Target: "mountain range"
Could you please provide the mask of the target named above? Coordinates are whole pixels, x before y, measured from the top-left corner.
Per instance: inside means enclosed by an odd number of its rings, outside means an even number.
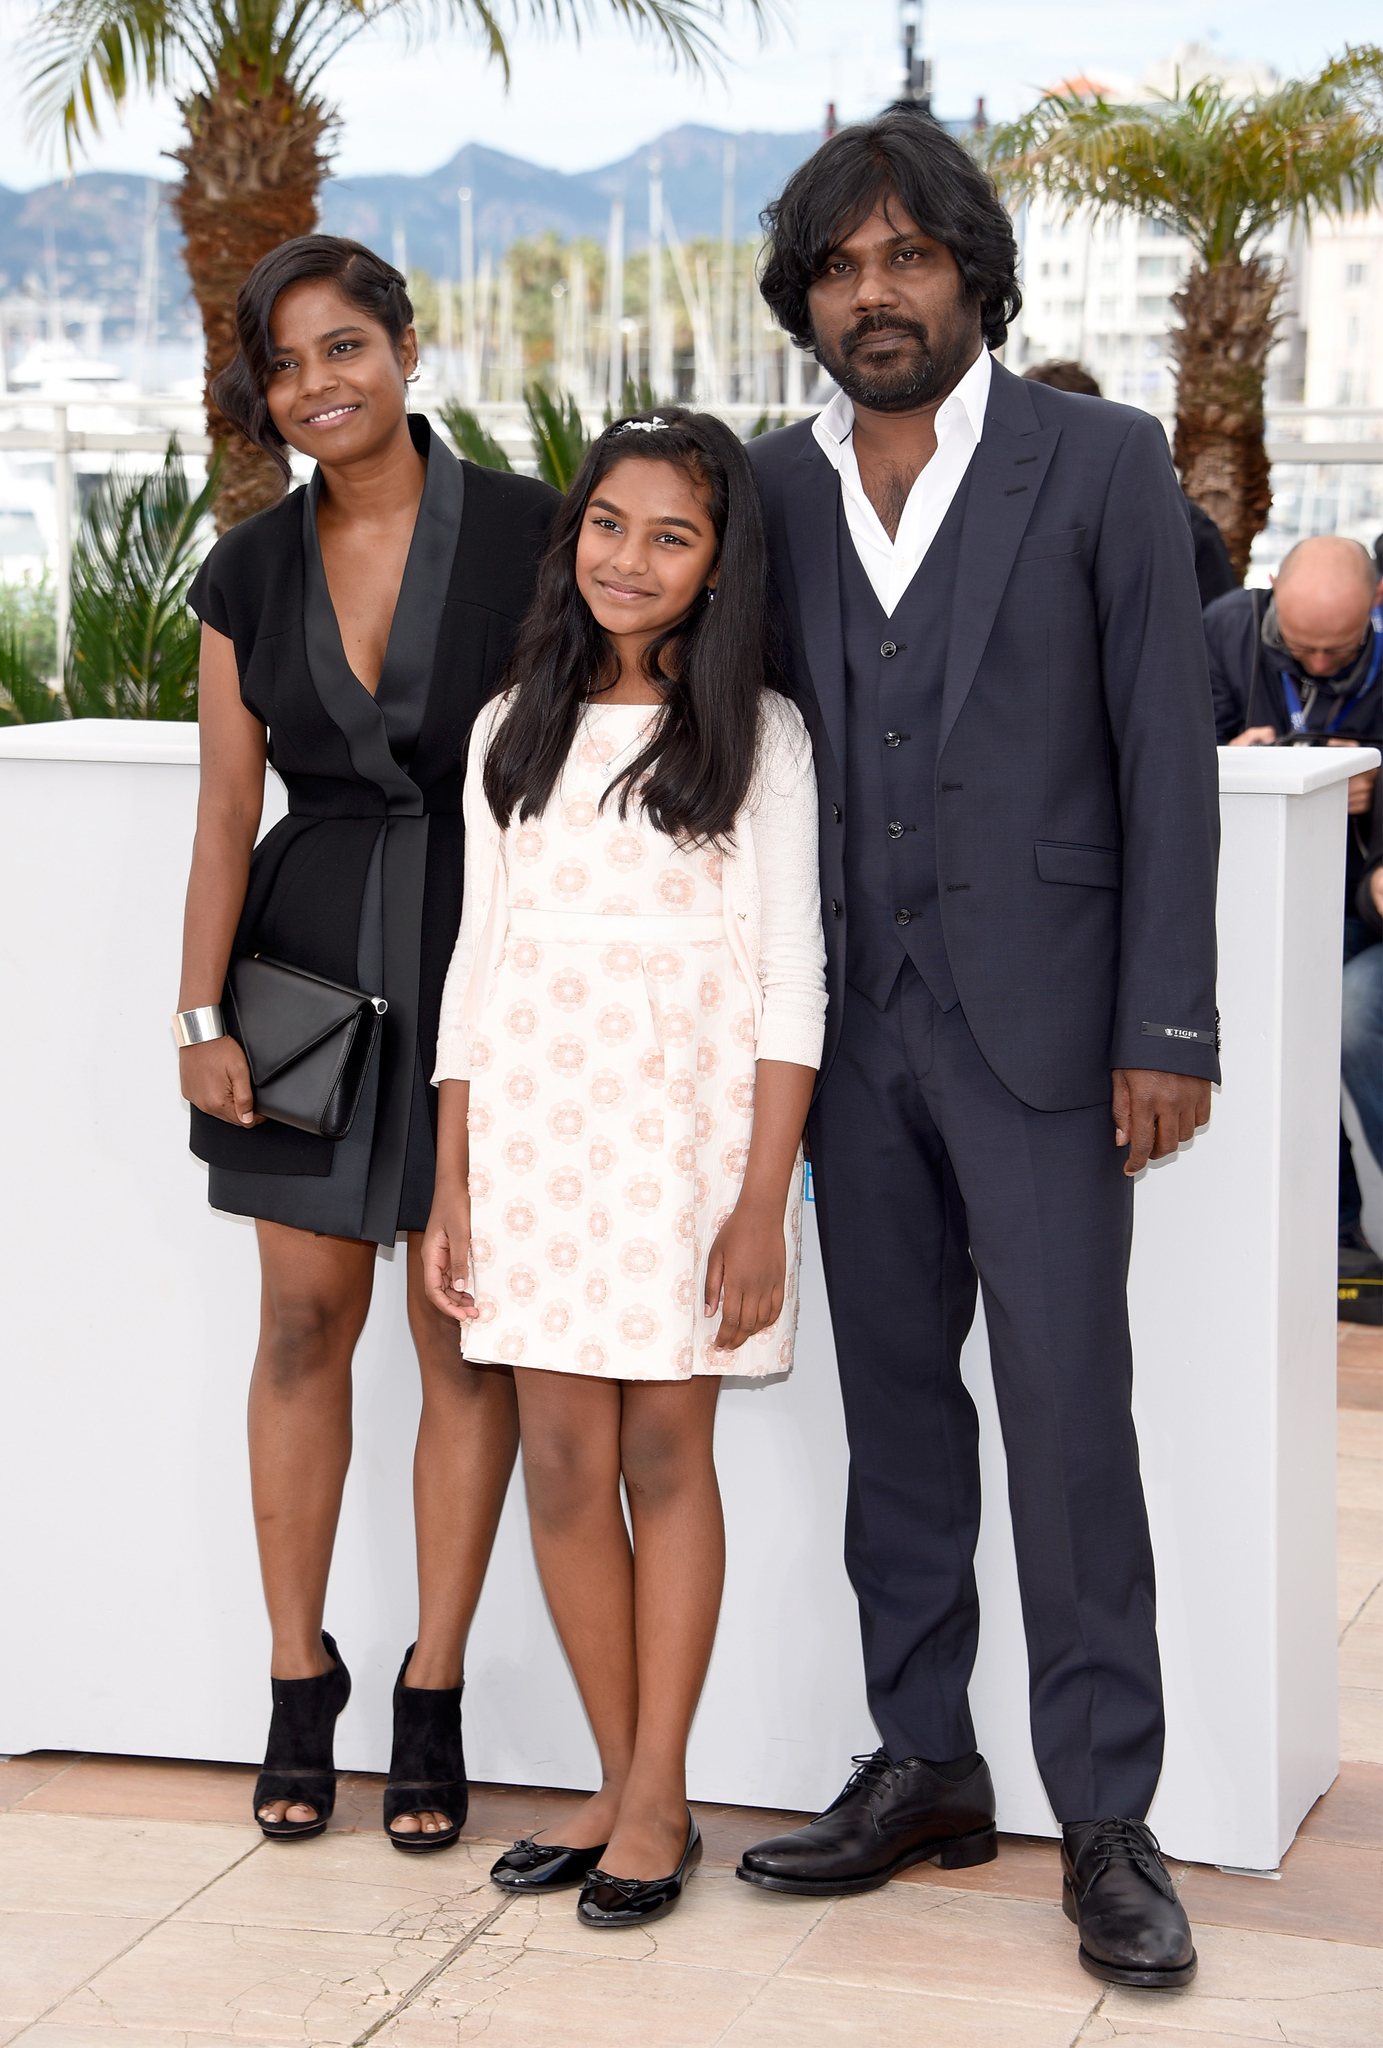
[[[649,160],[661,158],[665,201],[682,239],[721,235],[725,143],[736,144],[734,231],[738,240],[754,234],[760,210],[821,138],[816,134],[729,133],[689,124],[669,131],[625,158],[584,173],[569,174],[471,143],[433,172],[328,179],[321,192],[323,230],[359,239],[392,260],[401,240],[409,267],[439,275],[460,275],[459,191],[471,189],[477,254],[488,247],[498,255],[518,238],[554,231],[560,238],[606,238],[612,199],[624,194],[627,248],[646,244]],[[127,173],[87,172],[22,193],[0,186],[0,296],[21,291],[87,301],[116,323],[132,320],[140,273],[149,180]],[[168,183],[159,191],[158,226],[161,313],[165,323],[186,318],[187,281]]]

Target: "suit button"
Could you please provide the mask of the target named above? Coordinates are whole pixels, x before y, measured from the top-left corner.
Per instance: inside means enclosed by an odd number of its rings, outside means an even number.
[[[901,821],[894,820],[888,824],[888,833],[891,839],[898,840],[903,836],[904,827]]]
[[[831,807],[834,819],[837,823],[841,822],[842,816],[842,811],[838,804],[833,802]]]
[[[838,918],[842,915],[842,906],[839,900],[832,898],[831,905],[831,909],[834,916]]]
[[[900,745],[902,736],[895,732],[889,731],[884,736],[885,744],[891,748],[895,748]]]
[[[886,659],[893,657],[897,651],[897,644],[891,640],[885,640],[881,645],[880,650],[881,656]]]
[[[901,926],[907,926],[911,921],[912,912],[905,908],[900,908],[894,912],[895,923]]]

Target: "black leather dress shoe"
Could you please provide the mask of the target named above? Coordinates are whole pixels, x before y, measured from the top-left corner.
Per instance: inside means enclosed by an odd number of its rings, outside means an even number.
[[[602,1843],[585,1849],[538,1842],[531,1838],[521,1838],[495,1862],[490,1873],[491,1880],[505,1890],[522,1893],[551,1892],[583,1884],[607,1845]]]
[[[993,1860],[997,1853],[994,1792],[990,1774],[982,1758],[964,1780],[951,1782],[918,1758],[894,1764],[882,1748],[871,1756],[853,1759],[859,1766],[833,1804],[804,1828],[759,1844],[745,1852],[735,1873],[740,1879],[770,1889],[805,1895],[836,1896],[872,1891],[909,1866],[935,1858],[944,1869],[966,1868]]]
[[[1142,1823],[1114,1818],[1091,1823],[1069,1824],[1062,1829],[1063,1908],[1080,1932],[1079,1961],[1088,1972],[1105,1982],[1142,1988],[1174,1988],[1189,1983],[1196,1974],[1197,1958],[1187,1917],[1178,1899],[1152,1832]]]
[[[651,1880],[627,1879],[591,1869],[577,1904],[577,1918],[588,1927],[625,1928],[644,1925],[667,1914],[675,1906],[693,1869],[701,1861],[702,1847],[698,1826],[689,1812],[687,1842],[677,1869],[667,1877]]]

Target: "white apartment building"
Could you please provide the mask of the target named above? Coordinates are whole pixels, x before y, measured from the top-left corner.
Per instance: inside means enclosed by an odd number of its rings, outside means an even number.
[[[1093,222],[1084,214],[1065,221],[1049,203],[1038,200],[1025,203],[1016,221],[1024,306],[1012,333],[1006,359],[1018,371],[1054,357],[1083,363],[1100,382],[1105,396],[1170,418],[1174,409],[1175,373],[1167,337],[1176,317],[1169,301],[1191,261],[1190,246],[1162,225],[1121,214]]]
[[[1318,220],[1301,251],[1299,285],[1306,340],[1303,397],[1307,407],[1346,407],[1383,413],[1383,214],[1352,212],[1340,221]],[[1380,423],[1358,418],[1355,433],[1332,429],[1331,439],[1376,438]]]

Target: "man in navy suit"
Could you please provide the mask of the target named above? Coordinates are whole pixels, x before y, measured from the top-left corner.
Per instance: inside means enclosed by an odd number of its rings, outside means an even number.
[[[794,693],[815,740],[830,1005],[821,1080],[810,1123],[817,1207],[851,1453],[845,1557],[859,1601],[868,1693],[882,1745],[813,1824],[745,1852],[738,1875],[768,1888],[827,1895],[867,1890],[924,1857],[958,1868],[995,1854],[993,1790],[966,1703],[980,1620],[972,1561],[980,1515],[977,1417],[958,1368],[981,1285],[1003,1435],[1028,1649],[1033,1747],[1063,1835],[1064,1898],[1087,1969],[1116,1984],[1180,1986],[1196,1969],[1191,1933],[1144,1818],[1161,1773],[1163,1722],[1152,1561],[1133,1424],[1126,1286],[1135,1175],[1206,1123],[1218,1067],[1214,919],[1219,806],[1211,702],[1190,531],[1162,428],[1148,414],[1019,380],[991,358],[1019,305],[1011,224],[990,183],[957,142],[902,108],[835,136],[796,172],[770,213],[763,295],[795,342],[813,351],[840,388],[821,415],[751,442]]]

